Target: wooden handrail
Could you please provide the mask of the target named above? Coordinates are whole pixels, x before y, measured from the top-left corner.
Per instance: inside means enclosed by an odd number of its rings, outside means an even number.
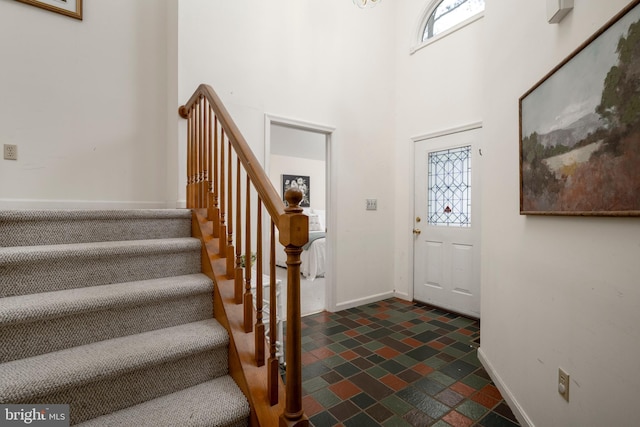
[[[187,207],[205,213],[211,228],[206,237],[202,231],[197,232],[207,253],[203,257],[204,270],[212,277],[221,291],[215,295],[233,295],[217,305],[223,307],[225,313],[216,312],[216,316],[224,316],[223,323],[232,337],[231,343],[246,342],[245,336],[254,335],[254,348],[248,351],[245,345],[230,350],[230,357],[237,356],[242,371],[234,377],[245,391],[252,407],[251,425],[306,427],[309,423],[302,406],[300,282],[300,257],[302,246],[308,242],[308,218],[299,206],[303,195],[298,189],[289,189],[285,195],[287,208],[220,99],[210,86],[202,84],[179,110],[180,116],[188,120],[187,141]],[[286,364],[286,386],[283,394],[276,355],[276,342],[282,342],[285,337],[278,336],[275,321],[277,315],[275,268],[275,228],[287,255],[287,323],[285,360]],[[262,302],[264,285],[269,286],[269,330],[265,337]],[[263,251],[262,231],[263,211],[267,213],[271,227],[267,250]],[[282,405],[282,412],[274,419],[272,410],[261,410],[260,405]],[[264,376],[263,386],[250,384],[249,377],[254,378],[257,372]],[[270,265],[268,283],[263,283],[263,260]],[[252,272],[253,250],[256,250],[257,271]],[[254,242],[251,231],[254,224],[258,234]],[[269,361],[265,364],[265,348],[269,348]],[[256,203],[252,205],[252,196],[257,193]],[[235,307],[242,305],[241,316]],[[253,298],[259,297],[254,310]],[[248,372],[243,381],[241,372]],[[243,186],[246,198],[241,196]],[[284,403],[278,398],[284,394]],[[250,358],[246,351],[254,352]]]

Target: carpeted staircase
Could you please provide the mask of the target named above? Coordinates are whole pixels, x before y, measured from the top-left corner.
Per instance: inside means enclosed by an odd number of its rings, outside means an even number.
[[[84,210],[55,210],[51,211],[0,211],[0,391],[0,403],[70,404],[71,423],[89,426],[242,426],[248,425],[249,407],[246,398],[228,374],[228,333],[212,316],[213,282],[200,272],[201,242],[191,237],[191,212],[187,210],[88,211]]]

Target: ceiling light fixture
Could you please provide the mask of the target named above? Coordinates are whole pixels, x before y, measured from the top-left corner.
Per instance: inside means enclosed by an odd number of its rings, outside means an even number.
[[[355,4],[360,8],[364,8],[373,7],[375,6],[383,0],[353,0],[354,4]]]

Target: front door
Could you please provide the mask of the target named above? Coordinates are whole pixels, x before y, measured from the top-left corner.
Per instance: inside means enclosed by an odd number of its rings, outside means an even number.
[[[415,174],[414,263],[414,299],[473,317],[480,317],[480,272],[478,176],[479,161],[477,157],[481,128],[420,140],[415,143]]]

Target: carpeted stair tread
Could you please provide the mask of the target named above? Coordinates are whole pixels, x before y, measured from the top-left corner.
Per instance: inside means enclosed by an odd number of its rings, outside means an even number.
[[[105,340],[198,321],[211,318],[213,311],[213,282],[207,277],[200,274],[100,286],[14,297],[0,298],[0,318],[4,323],[0,322],[0,342],[11,344],[0,346],[0,363],[38,355]]]
[[[132,426],[143,427],[187,427],[204,426],[239,427],[248,425],[248,418],[250,414],[249,406],[246,398],[230,376],[226,375],[210,381],[164,396],[116,412],[92,419],[77,425],[81,427],[128,427]]]
[[[134,371],[184,358],[190,355],[228,346],[228,336],[226,330],[214,319],[206,320],[114,339],[98,342],[82,346],[0,364],[0,403],[23,401],[33,396],[47,395],[68,388],[77,387],[109,377],[116,377]]]
[[[191,211],[183,209],[102,210],[58,210],[0,210],[0,246],[23,246],[121,240],[138,240],[175,237],[189,237],[191,232]]]
[[[204,274],[196,274],[113,284],[82,288],[9,297],[0,299],[0,326],[50,319],[86,312],[107,310],[116,307],[136,306],[149,302],[180,298],[184,296],[212,292],[213,285],[210,279]]]
[[[0,297],[5,297],[124,282],[190,274],[200,272],[201,244],[197,238],[177,238],[69,244],[58,245],[28,246],[0,248]]]
[[[151,219],[155,218],[170,219],[191,219],[192,214],[190,209],[157,209],[103,210],[79,209],[43,209],[41,210],[19,209],[13,210],[0,210],[0,221],[46,221],[69,220],[111,220],[134,219]]]
[[[177,238],[121,241],[84,243],[53,245],[29,246],[21,246],[0,248],[0,266],[28,262],[50,261],[62,258],[78,257],[87,259],[96,258],[102,258],[110,256],[132,256],[146,254],[177,252],[187,250],[200,249],[201,242],[196,238],[188,237],[184,238]]]

